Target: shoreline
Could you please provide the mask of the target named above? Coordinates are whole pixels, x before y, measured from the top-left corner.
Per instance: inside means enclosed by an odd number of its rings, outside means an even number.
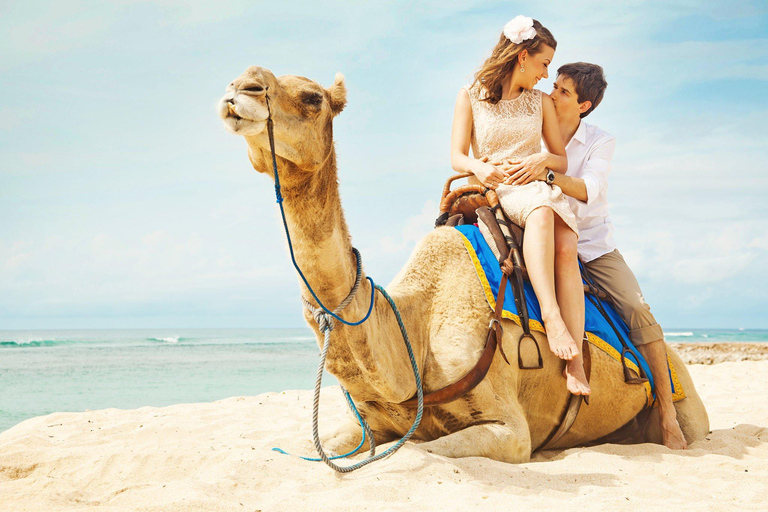
[[[726,362],[753,361],[768,360],[768,342],[762,342],[667,342],[677,353],[686,364],[703,364],[708,365]]]

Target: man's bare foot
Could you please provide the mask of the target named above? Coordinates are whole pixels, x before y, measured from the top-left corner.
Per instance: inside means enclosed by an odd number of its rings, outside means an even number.
[[[564,371],[566,379],[566,387],[573,395],[588,395],[591,393],[591,389],[588,383],[586,375],[584,371],[583,359],[580,357],[567,361]]]
[[[571,360],[579,354],[578,346],[570,335],[562,319],[559,316],[544,322],[547,337],[550,349],[558,358],[566,360]]]
[[[663,412],[659,410],[663,444],[670,449],[687,449],[688,445],[683,433],[676,418],[676,414],[674,410],[671,412]]]

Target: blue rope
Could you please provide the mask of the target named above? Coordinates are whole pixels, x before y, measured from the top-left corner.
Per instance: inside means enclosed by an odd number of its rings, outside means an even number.
[[[376,289],[384,296],[395,314],[408,354],[415,378],[417,391],[417,414],[411,427],[405,435],[394,445],[378,455],[374,455],[375,451],[374,439],[371,434],[371,457],[347,467],[337,465],[332,460],[349,456],[357,452],[362,446],[365,439],[365,426],[367,426],[346,390],[345,394],[349,404],[357,417],[363,431],[363,440],[358,447],[348,454],[330,457],[324,452],[319,437],[318,424],[319,400],[323,371],[329,346],[330,334],[332,329],[328,323],[324,331],[325,339],[318,367],[314,392],[313,411],[313,438],[316,449],[320,455],[320,459],[314,458],[300,457],[309,461],[317,461],[321,460],[334,470],[344,473],[353,471],[373,462],[384,458],[394,453],[410,438],[419,425],[423,415],[423,388],[414,354],[400,313],[393,300],[382,286],[376,285]],[[291,454],[279,448],[273,448],[274,451],[289,455]]]
[[[279,206],[289,248],[290,256],[293,264],[299,275],[311,294],[323,311],[335,319],[346,325],[353,326],[359,325],[366,321],[371,314],[374,298],[374,292],[375,286],[372,278],[368,277],[367,278],[371,284],[371,292],[370,305],[367,313],[362,319],[356,322],[350,322],[343,319],[328,309],[320,300],[312,288],[296,261],[289,231],[286,220],[283,204],[284,199],[281,194],[281,187],[277,168],[276,153],[274,147],[274,143],[273,124],[269,104],[269,100],[267,95],[267,104],[269,115],[268,122],[268,133],[272,156],[275,185],[276,201]],[[361,263],[359,256],[357,259],[357,267],[360,268]]]
[[[346,390],[343,390],[348,405],[355,414],[363,433],[361,442],[356,448],[346,454],[329,457],[330,461],[341,458],[345,458],[355,454],[361,449],[365,442],[367,429],[363,426],[364,422],[349,394]],[[324,460],[320,458],[313,458],[301,456],[297,456],[305,461],[319,462]],[[275,447],[271,450],[287,455],[293,455],[280,448]],[[371,443],[374,443],[372,435],[371,437]]]
[[[397,443],[380,454],[375,456],[375,441],[371,433],[370,437],[371,457],[347,467],[338,466],[331,460],[348,457],[358,452],[365,442],[366,432],[369,428],[357,409],[348,392],[343,390],[348,404],[355,414],[363,432],[361,443],[353,450],[343,455],[328,457],[323,450],[319,438],[317,423],[319,403],[319,395],[332,327],[331,321],[325,321],[324,333],[325,340],[316,379],[313,418],[313,435],[316,448],[321,457],[317,458],[300,457],[309,461],[323,461],[338,472],[350,472],[374,461],[379,460],[392,454],[408,440],[419,425],[423,414],[423,388],[417,365],[406,329],[397,306],[383,287],[374,283],[371,277],[366,276],[371,285],[371,294],[369,308],[365,316],[357,322],[348,322],[329,310],[318,298],[296,261],[284,210],[277,164],[271,111],[268,93],[265,97],[268,110],[267,127],[272,159],[275,184],[276,201],[279,206],[293,265],[311,294],[325,314],[349,326],[360,325],[368,319],[372,311],[376,289],[385,297],[396,317],[409,357],[415,378],[417,391],[417,413],[411,428]],[[358,277],[361,272],[361,260],[359,252],[354,249]],[[291,455],[278,447],[272,450],[285,454]]]

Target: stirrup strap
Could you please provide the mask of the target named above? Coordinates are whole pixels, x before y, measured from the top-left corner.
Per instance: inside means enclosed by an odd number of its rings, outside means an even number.
[[[612,329],[622,345],[621,356],[622,370],[625,383],[632,384],[642,384],[649,381],[641,365],[638,365],[639,377],[632,377],[626,362],[626,356],[627,352],[633,353],[623,335],[611,320],[601,303],[598,293],[593,296],[588,295],[587,299],[595,305]],[[590,273],[582,262],[580,266],[582,276],[589,286],[597,290],[607,297],[609,301],[613,302],[612,297],[595,283]]]

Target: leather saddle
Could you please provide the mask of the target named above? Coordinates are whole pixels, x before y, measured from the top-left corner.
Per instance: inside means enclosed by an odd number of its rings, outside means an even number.
[[[524,332],[518,341],[519,347],[526,338],[534,343],[538,356],[538,365],[527,365],[523,363],[521,353],[518,349],[518,364],[521,369],[538,369],[543,367],[540,347],[530,332],[528,310],[524,295],[524,281],[527,277],[522,251],[524,230],[507,217],[500,205],[496,192],[478,184],[466,184],[451,191],[451,186],[454,181],[472,176],[472,173],[461,173],[450,177],[445,183],[440,204],[440,212],[435,224],[436,228],[442,225],[452,226],[464,224],[483,223],[491,234],[499,256],[499,262],[503,275],[497,298],[496,311],[488,331],[497,331],[496,341],[503,358],[509,363],[501,345],[501,316],[503,305],[503,299],[507,280],[512,278],[512,287],[516,306]]]

